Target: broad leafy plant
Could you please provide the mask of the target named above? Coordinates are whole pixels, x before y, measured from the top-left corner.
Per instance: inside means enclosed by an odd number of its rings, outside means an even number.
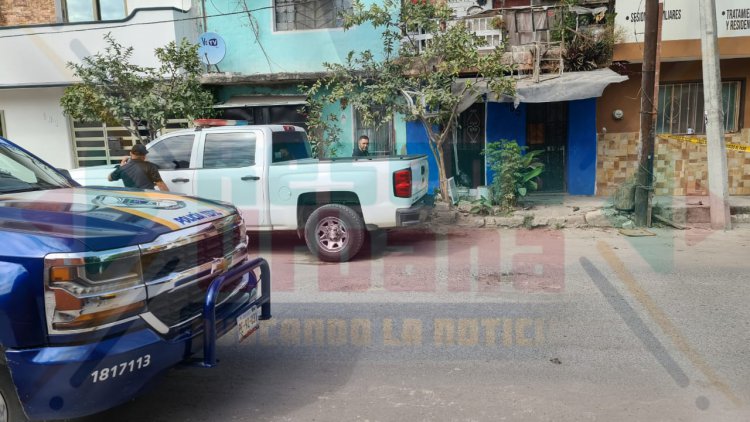
[[[485,197],[481,197],[471,202],[472,206],[469,213],[476,215],[484,215],[484,216],[493,214],[493,205],[491,200]]]
[[[484,151],[489,166],[494,173],[491,189],[493,200],[505,210],[510,210],[517,206],[518,199],[526,196],[528,192],[536,190],[538,186],[537,180],[544,170],[544,164],[539,161],[538,157],[543,152],[538,150],[526,152],[527,147],[518,145],[516,141],[500,140],[502,141],[489,143]]]

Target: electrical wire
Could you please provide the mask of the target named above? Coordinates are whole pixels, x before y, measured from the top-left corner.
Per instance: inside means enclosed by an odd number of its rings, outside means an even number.
[[[42,35],[56,35],[60,34],[90,31],[100,31],[104,29],[110,29],[158,24],[176,22],[191,21],[203,19],[203,16],[191,17],[144,22],[130,23],[125,23],[117,25],[111,25],[63,30],[59,31],[39,32],[27,32],[16,34],[4,35],[0,35],[0,39]],[[272,6],[266,6],[259,8],[218,14],[208,15],[205,17],[210,18],[246,14],[248,11],[253,12],[275,8]],[[90,23],[95,24],[106,23],[106,21],[99,21],[95,22]]]

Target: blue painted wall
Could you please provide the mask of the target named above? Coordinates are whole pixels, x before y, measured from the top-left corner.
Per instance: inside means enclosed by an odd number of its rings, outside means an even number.
[[[430,149],[428,136],[424,127],[420,122],[412,121],[405,122],[406,142],[406,152],[409,154],[423,154],[427,155],[429,168],[429,185],[428,189],[431,194],[434,190],[439,188],[439,176],[437,162]]]
[[[569,118],[568,131],[567,166],[567,192],[572,195],[595,195],[595,190],[597,149],[596,128],[596,98],[568,102],[568,114]]]
[[[496,142],[502,139],[514,140],[521,146],[526,145],[526,104],[522,103],[517,107],[514,107],[512,103],[507,103],[489,102],[487,105],[486,139],[487,143]],[[493,179],[494,173],[488,166],[486,170],[487,178],[487,185],[491,184]]]
[[[596,98],[568,102],[569,109],[567,157],[567,193],[574,195],[593,195],[595,191],[596,169]],[[501,103],[489,102],[487,106],[486,139],[488,143],[503,139],[516,140],[519,145],[526,145],[526,105],[522,103],[515,109],[512,103]],[[428,154],[430,169],[430,190],[439,187],[438,179],[437,164],[429,148],[426,132],[420,123],[406,122],[406,131],[407,149],[409,154]],[[493,172],[487,167],[487,184],[492,184]]]

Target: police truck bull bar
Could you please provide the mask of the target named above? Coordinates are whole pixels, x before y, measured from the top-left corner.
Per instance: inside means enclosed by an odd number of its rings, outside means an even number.
[[[267,320],[271,318],[271,307],[270,298],[271,294],[270,285],[270,269],[266,260],[262,258],[256,258],[252,260],[232,269],[213,280],[208,289],[203,308],[204,324],[204,343],[203,347],[204,353],[203,361],[196,365],[208,368],[216,366],[216,314],[215,310],[217,297],[218,293],[224,284],[239,275],[249,271],[253,273],[256,268],[260,268],[260,280],[254,285],[249,284],[245,287],[248,294],[259,282],[261,285],[261,295],[260,299],[256,304],[261,306],[260,320]]]

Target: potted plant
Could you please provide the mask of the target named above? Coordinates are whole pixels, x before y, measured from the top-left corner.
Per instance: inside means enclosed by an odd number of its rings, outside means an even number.
[[[500,30],[504,29],[504,19],[502,15],[498,15],[493,17],[490,21],[490,26],[494,29]]]

